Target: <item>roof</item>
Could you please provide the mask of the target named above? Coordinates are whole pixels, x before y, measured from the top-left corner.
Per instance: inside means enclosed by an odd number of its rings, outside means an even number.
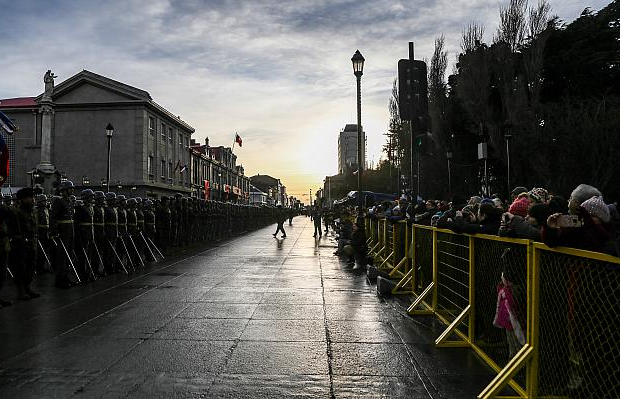
[[[16,108],[37,107],[38,105],[35,100],[35,97],[17,97],[19,98],[0,99],[0,108]]]
[[[343,132],[357,132],[357,125],[355,124],[347,124],[343,130]]]

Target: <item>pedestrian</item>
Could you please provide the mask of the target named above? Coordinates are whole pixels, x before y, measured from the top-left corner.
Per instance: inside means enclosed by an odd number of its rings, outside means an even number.
[[[321,217],[322,219],[320,208],[316,205],[312,212],[312,219],[314,223],[314,237],[317,237],[317,231],[320,238],[322,235]]]
[[[284,211],[283,210],[281,205],[278,205],[276,220],[277,222],[277,230],[273,235],[275,238],[280,230],[282,233],[282,238],[286,238],[286,233],[283,227],[284,223],[286,219],[286,215]]]

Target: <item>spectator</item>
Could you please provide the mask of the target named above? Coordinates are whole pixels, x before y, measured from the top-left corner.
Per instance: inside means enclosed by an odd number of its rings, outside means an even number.
[[[477,220],[474,222],[468,221],[463,215],[463,211],[456,212],[456,216],[453,225],[453,231],[460,233],[475,234],[479,233],[496,235],[500,227],[501,219],[501,210],[495,208],[492,203],[485,203],[480,205],[477,216]]]
[[[549,198],[548,191],[542,188],[534,188],[528,193],[528,197],[530,201],[531,205],[541,203],[547,203]]]
[[[564,198],[560,196],[553,196],[549,201],[549,205],[551,214],[557,213],[566,214],[568,213],[568,201]]]
[[[580,184],[572,192],[568,202],[568,213],[573,214],[577,214],[580,206],[583,202],[595,196],[602,197],[602,193],[596,188],[592,186],[585,184]]]
[[[538,241],[541,241],[541,230],[551,213],[547,204],[536,204],[529,208],[525,217],[508,212],[503,215],[502,224],[498,235],[503,236],[527,239]]]
[[[520,194],[529,192],[528,191],[527,188],[520,186],[518,186],[513,189],[511,193],[511,201],[515,202],[514,201]]]
[[[599,252],[607,253],[616,256],[620,255],[612,233],[610,224],[611,218],[609,209],[600,196],[593,196],[593,197],[581,203],[575,212],[579,218],[581,225],[577,227],[564,227],[560,222],[564,216],[558,213],[549,216],[547,222],[547,226],[543,226],[542,237],[544,243],[551,247],[560,246],[564,246]],[[579,196],[574,199],[572,194],[570,203],[575,203],[579,201]]]

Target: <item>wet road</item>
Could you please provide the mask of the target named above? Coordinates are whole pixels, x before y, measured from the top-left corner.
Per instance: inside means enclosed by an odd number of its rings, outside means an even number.
[[[274,225],[204,250],[178,255],[132,276],[116,275],[66,291],[53,289],[51,275],[39,276],[37,286],[44,293],[43,297],[0,310],[0,398],[282,398],[297,397],[320,398],[474,398],[493,377],[469,349],[436,349],[432,342],[442,330],[428,318],[410,318],[397,300],[377,297],[374,286],[333,255],[335,242],[331,233],[317,241],[312,237],[313,227],[309,218],[298,217],[286,228],[288,239],[273,238]]]

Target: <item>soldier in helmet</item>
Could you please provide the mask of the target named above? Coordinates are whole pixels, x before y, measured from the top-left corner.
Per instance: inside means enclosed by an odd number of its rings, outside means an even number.
[[[67,180],[61,182],[58,188],[59,197],[54,197],[50,212],[50,237],[56,242],[55,251],[56,280],[55,285],[60,288],[70,288],[76,284],[72,279],[74,272],[71,268],[69,258],[70,255],[73,251],[74,229],[73,221],[74,213],[74,206],[71,197],[73,192],[74,186],[71,181]]]
[[[105,219],[105,207],[106,203],[105,198],[105,193],[101,191],[95,191],[94,193],[93,220],[94,237],[93,250],[94,250],[92,263],[96,273],[100,276],[105,276],[105,267],[103,259],[105,249],[107,245],[106,242]]]
[[[155,242],[156,232],[156,219],[155,214],[153,211],[153,203],[150,199],[146,199],[148,200],[143,201],[143,206],[144,228],[144,238],[153,242]],[[155,261],[154,254],[147,249],[145,252],[146,260],[150,262]]]
[[[143,199],[140,197],[135,197],[136,203],[134,208],[136,215],[137,228],[136,229],[136,234],[134,238],[134,241],[142,258],[145,259],[146,254],[144,242],[143,238],[145,226],[144,213],[143,208],[144,210]]]
[[[168,197],[162,196],[160,205],[157,210],[156,217],[156,222],[157,244],[158,248],[165,254],[167,247],[172,240],[171,238],[172,220],[172,213],[170,207],[170,202]]]
[[[114,251],[117,246],[118,236],[118,214],[116,206],[116,194],[113,192],[109,192],[105,194],[106,200],[106,205],[104,210],[105,228],[105,238],[106,242],[104,244],[105,249],[103,254],[106,270],[108,274],[120,271],[121,266],[118,262],[116,255]]]
[[[94,211],[93,207],[94,193],[92,189],[86,189],[81,192],[80,197],[81,202],[76,205],[74,219],[74,223],[76,235],[75,249],[78,261],[76,267],[83,281],[90,281],[95,279],[95,268],[92,267],[93,262],[91,262],[93,252],[94,232],[93,224],[94,218]]]
[[[127,228],[127,222],[126,199],[125,195],[119,194],[116,202],[117,206],[118,220],[118,240],[116,250],[119,255],[121,259],[125,259],[126,264],[130,261],[129,257],[128,248],[126,245],[128,231]]]
[[[125,201],[125,210],[127,217],[127,231],[125,243],[128,248],[132,262],[135,265],[142,263],[138,253],[137,245],[135,245],[136,241],[137,231],[137,217],[135,209],[136,205],[136,201],[135,198],[130,198]]]
[[[11,249],[9,257],[9,264],[12,268],[17,291],[17,300],[27,300],[39,297],[39,293],[34,291],[30,286],[34,278],[36,266],[37,246],[37,223],[34,211],[34,192],[32,188],[27,187],[19,190],[16,196],[16,206],[14,207],[12,217],[7,220],[8,231],[11,242]]]
[[[36,205],[36,209],[35,211],[37,219],[38,235],[38,240],[45,253],[41,253],[37,258],[37,273],[41,273],[50,272],[53,267],[52,263],[53,255],[49,239],[49,214],[48,199],[45,194],[37,194],[35,198]],[[47,262],[50,262],[50,264],[46,266]]]
[[[0,206],[0,290],[1,290],[8,276],[7,270],[6,269],[8,265],[9,247],[8,227],[7,223],[11,215],[11,209],[6,204],[4,200]],[[13,303],[5,298],[0,298],[0,306],[4,307],[9,306]]]

